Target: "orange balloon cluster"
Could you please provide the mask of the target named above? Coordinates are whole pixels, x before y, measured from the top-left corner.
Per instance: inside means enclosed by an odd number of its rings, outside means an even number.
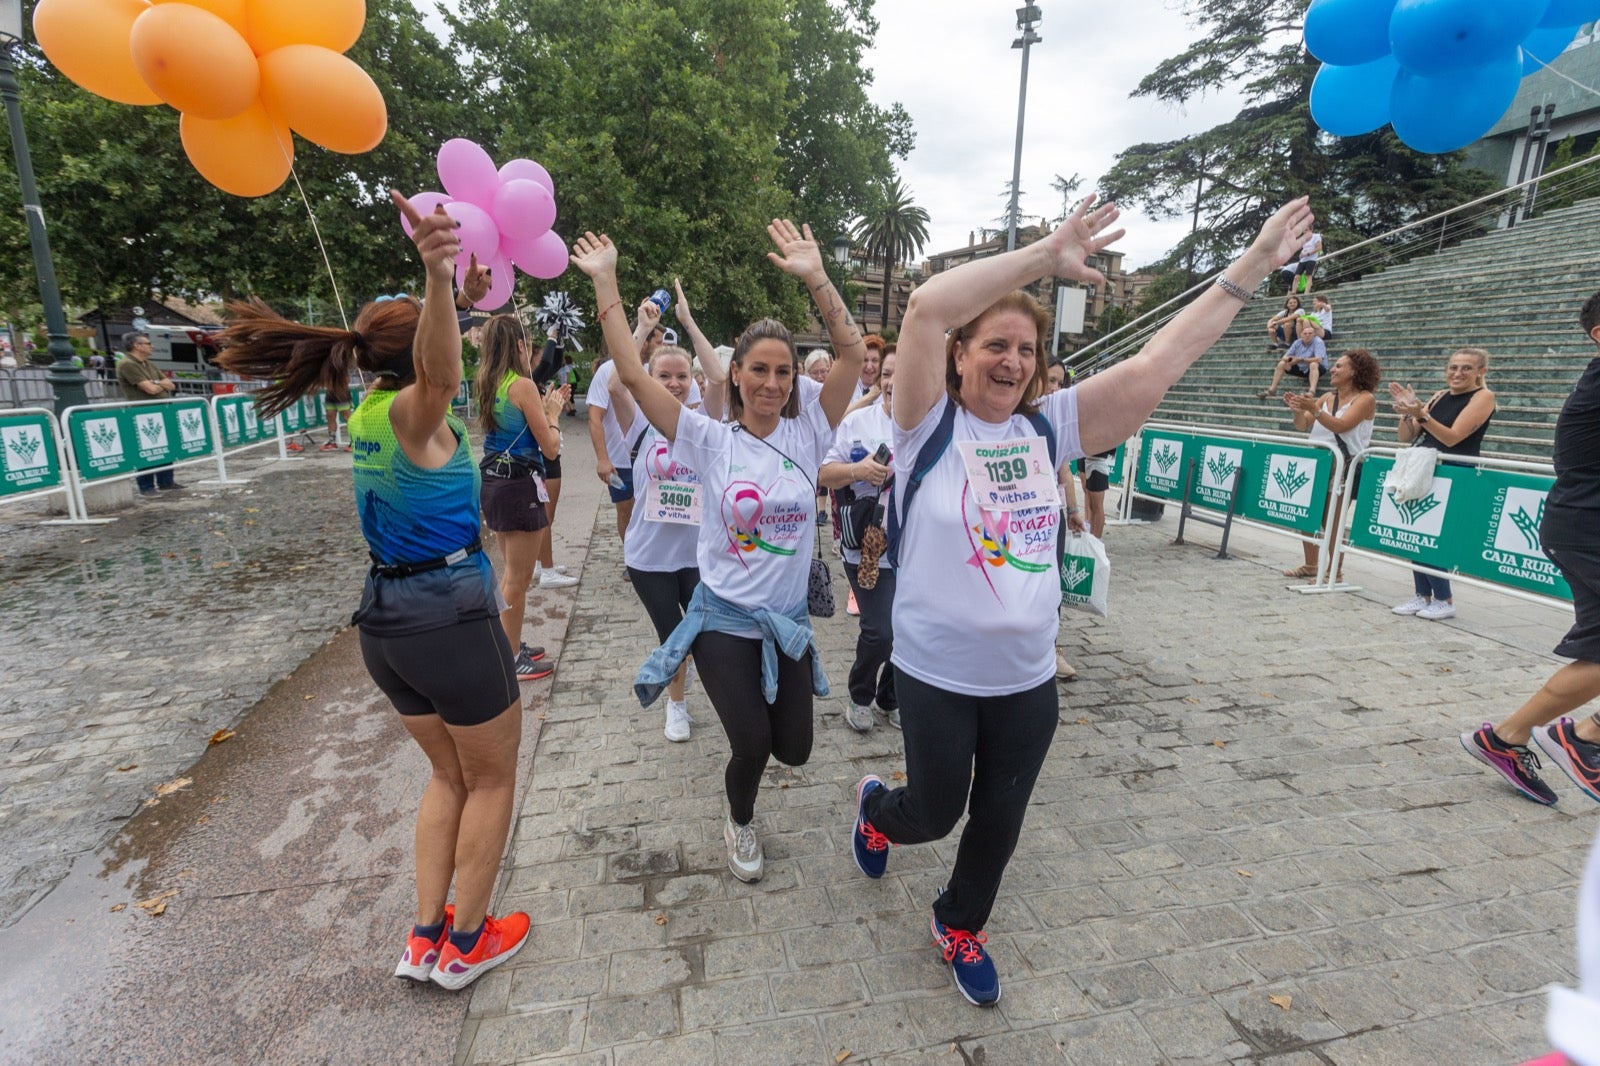
[[[202,176],[221,189],[236,196],[261,196],[278,189],[287,178],[295,158],[291,130],[329,150],[351,155],[369,151],[381,141],[387,129],[386,105],[372,77],[344,54],[358,39],[366,18],[365,0],[39,0],[33,15],[34,32],[46,56],[67,78],[91,92],[117,102],[138,105],[168,104],[181,112],[180,131],[185,153]]]

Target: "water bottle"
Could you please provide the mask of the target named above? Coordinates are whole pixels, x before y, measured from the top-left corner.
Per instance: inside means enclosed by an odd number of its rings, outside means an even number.
[[[625,490],[626,484],[617,472],[614,469],[608,477],[608,483],[610,487],[616,490]]]
[[[652,293],[649,298],[651,302],[655,303],[663,317],[672,305],[672,295],[664,289],[658,289]]]
[[[867,457],[868,453],[861,440],[856,439],[852,441],[852,447],[850,453],[850,460],[852,463],[861,461]]]

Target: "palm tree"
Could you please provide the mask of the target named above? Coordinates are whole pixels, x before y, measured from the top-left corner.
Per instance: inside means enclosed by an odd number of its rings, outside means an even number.
[[[929,216],[926,210],[912,203],[909,191],[905,189],[899,177],[895,176],[877,190],[872,204],[855,225],[851,238],[870,257],[881,255],[884,262],[880,329],[888,329],[892,302],[891,278],[894,265],[909,260],[917,254],[928,239],[927,228]]]

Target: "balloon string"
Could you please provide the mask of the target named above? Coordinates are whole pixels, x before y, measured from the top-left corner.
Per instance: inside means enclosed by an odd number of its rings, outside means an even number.
[[[291,174],[294,178],[298,190],[307,211],[315,237],[322,255],[333,291],[335,304],[345,329],[349,330],[349,324],[328,254],[315,216],[297,173],[297,168],[291,165]]]
[[[1600,96],[1600,91],[1591,86],[1585,85],[1534,56],[1524,51],[1524,55],[1532,59],[1542,68],[1546,71],[1593,95]]]

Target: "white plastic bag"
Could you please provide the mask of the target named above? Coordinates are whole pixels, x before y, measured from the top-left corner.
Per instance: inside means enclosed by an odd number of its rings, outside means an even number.
[[[1110,570],[1109,561],[1102,541],[1088,532],[1076,533],[1064,531],[1064,551],[1060,566],[1060,577],[1063,605],[1102,617],[1107,617]]]
[[[1431,492],[1435,468],[1439,454],[1436,448],[1412,446],[1401,450],[1397,453],[1393,467],[1385,481],[1384,489],[1392,496],[1395,502],[1400,503],[1424,498]]]

